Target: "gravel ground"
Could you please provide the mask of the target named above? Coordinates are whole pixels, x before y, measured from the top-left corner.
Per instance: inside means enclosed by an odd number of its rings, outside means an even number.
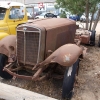
[[[84,59],[80,62],[80,67],[79,74],[77,78],[77,84],[75,84],[74,92],[74,96],[73,96],[72,100],[100,100],[100,55],[99,57],[100,53],[100,49],[97,45],[98,35],[100,31],[99,26],[99,25],[98,23],[96,38],[96,45],[94,47],[90,46],[85,46],[88,48],[87,53],[87,54]],[[7,80],[0,78],[0,82],[1,82],[12,85],[22,88],[30,90],[41,94],[55,98],[59,100],[62,100],[61,96],[62,90],[62,84],[63,80],[51,79],[39,82],[35,82],[21,79],[12,80],[14,79],[8,80]]]

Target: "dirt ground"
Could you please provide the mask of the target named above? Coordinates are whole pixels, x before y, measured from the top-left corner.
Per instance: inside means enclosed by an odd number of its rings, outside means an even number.
[[[98,35],[100,32],[100,27],[99,29],[100,23],[98,23],[96,30],[96,45],[94,47],[90,46],[85,46],[88,48],[87,53],[85,57],[80,63],[79,76],[78,74],[77,80],[77,84],[75,86],[74,91],[74,95],[72,99],[73,100],[100,100],[100,49],[97,45],[98,39]],[[0,82],[1,82],[12,85],[22,88],[30,90],[41,94],[55,98],[59,100],[62,100],[61,96],[62,88],[62,81],[64,80],[51,79],[39,82],[35,82],[21,79],[11,80],[7,80],[0,78]]]

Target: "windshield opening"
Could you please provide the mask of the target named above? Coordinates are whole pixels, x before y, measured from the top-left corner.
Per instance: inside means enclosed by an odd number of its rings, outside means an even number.
[[[5,16],[6,10],[6,8],[1,8],[0,6],[0,20],[3,20]]]

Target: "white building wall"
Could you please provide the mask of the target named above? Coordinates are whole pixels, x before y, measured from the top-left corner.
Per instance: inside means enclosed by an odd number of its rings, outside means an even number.
[[[1,1],[11,1],[20,2],[24,4],[25,4],[25,0],[0,0]]]

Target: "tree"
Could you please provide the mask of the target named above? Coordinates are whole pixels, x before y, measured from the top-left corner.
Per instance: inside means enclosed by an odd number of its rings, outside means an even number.
[[[81,16],[84,12],[85,13],[86,19],[86,27],[84,28],[91,30],[92,25],[93,21],[93,17],[95,12],[96,12],[98,8],[97,5],[100,1],[100,0],[56,0],[57,5],[55,6],[59,8],[64,8],[66,12],[67,11],[68,11],[72,13],[73,14],[77,14]],[[99,17],[99,13],[98,16],[93,26],[94,26],[93,30],[95,30]],[[93,15],[91,16],[90,27],[89,25],[89,14]]]
[[[97,18],[96,16],[96,21],[94,23],[92,30],[96,30],[95,29],[99,20],[100,14],[100,7],[98,10]]]
[[[64,10],[61,10],[60,18],[61,17],[62,18],[66,18],[66,14]]]

